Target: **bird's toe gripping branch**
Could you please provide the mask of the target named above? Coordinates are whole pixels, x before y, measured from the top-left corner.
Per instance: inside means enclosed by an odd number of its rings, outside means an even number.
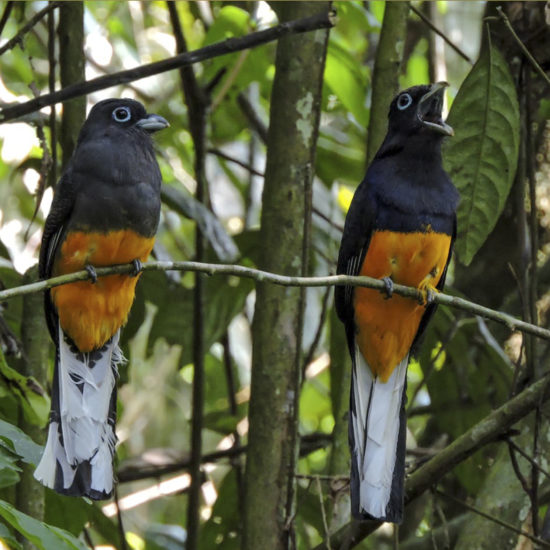
[[[382,280],[385,286],[385,287],[381,292],[385,293],[385,297],[386,299],[390,299],[391,298],[393,294],[394,286],[393,280],[389,277],[384,277],[380,280]]]
[[[418,287],[420,294],[419,300],[420,305],[427,306],[433,303],[435,295],[439,293],[439,291],[433,283],[434,278],[437,277],[438,271],[434,270],[424,279],[421,282]]]
[[[130,274],[133,277],[137,277],[143,269],[143,265],[140,259],[136,258],[135,258],[132,262],[134,269]]]
[[[88,273],[92,284],[95,284],[97,281],[97,273],[95,269],[92,265],[87,265],[86,264],[85,269]]]

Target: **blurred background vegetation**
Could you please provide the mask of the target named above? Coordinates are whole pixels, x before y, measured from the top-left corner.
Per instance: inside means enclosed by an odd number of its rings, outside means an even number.
[[[445,164],[463,195],[460,217],[470,232],[459,235],[459,254],[448,278],[448,291],[545,325],[549,306],[550,142],[548,85],[526,60],[493,5],[475,1],[399,3],[403,22],[391,40],[396,59],[380,100],[375,97],[375,69],[391,52],[380,51],[386,2],[334,2],[339,20],[328,36],[313,184],[309,269],[311,275],[334,274],[345,211],[377,145],[366,129],[385,122],[388,103],[399,88],[442,80],[449,81],[447,100],[457,137],[445,150]],[[0,538],[7,547],[69,548],[106,547],[141,549],[182,548],[186,539],[195,340],[194,275],[180,272],[150,272],[142,276],[122,344],[129,364],[121,371],[117,433],[118,509],[113,503],[93,504],[45,492],[30,476],[44,438],[53,355],[42,319],[41,295],[2,303],[0,381]],[[43,225],[62,166],[70,154],[86,108],[106,97],[133,97],[170,121],[171,127],[154,138],[164,183],[162,218],[154,253],[155,259],[195,260],[198,226],[207,241],[202,260],[256,266],[271,243],[260,240],[263,181],[277,42],[193,65],[196,79],[207,96],[203,199],[198,202],[193,121],[177,70],[92,93],[80,99],[0,125],[0,282],[7,288],[33,279]],[[182,50],[174,24],[178,20],[189,51],[277,24],[281,9],[276,2],[176,2],[169,10],[165,2],[93,2],[0,2],[0,104],[19,103],[62,86],[169,57]],[[516,443],[494,442],[461,463],[442,480],[433,480],[444,494],[426,494],[407,507],[405,523],[399,530],[387,524],[356,546],[362,548],[424,548],[516,548],[519,535],[510,526],[548,540],[548,418],[542,408],[509,435]],[[428,331],[420,356],[410,363],[408,381],[408,462],[412,470],[547,370],[547,345],[442,306]],[[255,286],[250,280],[215,276],[203,280],[204,406],[201,416],[202,454],[199,539],[194,548],[240,548],[243,528],[243,490],[250,393]],[[300,452],[296,508],[291,524],[296,548],[312,549],[349,521],[347,426],[349,367],[343,331],[332,310],[332,292],[323,288],[307,289],[302,342],[303,381],[299,399]],[[548,76],[550,69],[549,25],[543,2],[509,2],[505,7],[509,20]],[[508,522],[508,528],[498,526],[468,509],[466,503]],[[22,36],[19,31],[47,6],[54,8]],[[460,98],[459,90],[478,59],[477,71]],[[2,48],[14,36],[21,36],[14,47]],[[498,142],[497,152],[478,144]],[[529,461],[517,452],[517,445],[533,458]],[[474,151],[464,144],[474,136]],[[494,162],[494,174],[482,169]]]

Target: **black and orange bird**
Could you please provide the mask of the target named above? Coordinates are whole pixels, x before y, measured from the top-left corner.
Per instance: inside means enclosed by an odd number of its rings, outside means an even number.
[[[407,365],[436,306],[429,298],[443,287],[456,233],[456,212],[458,193],[442,166],[441,145],[444,137],[453,135],[453,131],[442,119],[443,94],[447,83],[416,86],[403,91],[394,98],[389,110],[387,135],[355,193],[347,215],[338,260],[338,274],[362,275],[383,279],[386,285],[386,295],[376,290],[349,286],[337,287],[335,295],[336,310],[345,327],[352,364],[352,384],[350,398],[349,435],[351,458],[351,503],[353,516],[359,519],[374,519],[400,523],[403,515],[406,423],[405,410]],[[393,282],[418,288],[425,298],[424,303],[391,294]]]
[[[48,327],[56,348],[50,419],[46,446],[34,475],[40,482],[62,494],[100,499],[110,498],[113,488],[113,459],[115,447],[116,395],[117,365],[124,359],[118,345],[121,327],[125,324],[133,301],[141,263],[147,259],[152,249],[159,221],[161,176],[152,145],[151,134],[168,126],[168,122],[158,115],[148,114],[141,103],[128,99],[108,99],[95,104],[80,132],[75,150],[56,188],[50,212],[45,223],[39,261],[39,274],[42,279],[87,269],[93,279],[55,287],[45,294],[45,307]],[[134,262],[135,274],[113,275],[97,278],[94,268]]]

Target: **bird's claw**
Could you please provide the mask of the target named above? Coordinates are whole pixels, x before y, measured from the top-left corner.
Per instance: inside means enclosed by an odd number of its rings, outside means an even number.
[[[134,269],[130,274],[133,277],[137,277],[142,270],[143,266],[142,261],[136,258],[132,262]]]
[[[385,292],[385,297],[386,299],[390,299],[392,297],[394,288],[394,284],[391,278],[389,277],[383,277],[382,280],[384,284],[385,288],[384,288],[383,292]]]
[[[97,273],[95,269],[92,265],[86,265],[85,268],[90,278],[91,283],[94,284],[97,282]]]
[[[428,306],[434,303],[435,299],[435,295],[439,292],[437,289],[431,286],[427,286],[419,289],[420,293],[418,300],[419,304],[423,306]]]

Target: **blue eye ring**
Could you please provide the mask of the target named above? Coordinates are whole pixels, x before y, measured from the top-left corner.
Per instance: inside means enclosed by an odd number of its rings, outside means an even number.
[[[131,118],[131,113],[130,108],[125,106],[121,106],[114,109],[112,113],[112,117],[116,122],[123,123],[129,121]]]
[[[397,101],[397,106],[399,110],[404,110],[408,108],[412,103],[412,99],[411,95],[407,93],[402,93],[399,97]]]

